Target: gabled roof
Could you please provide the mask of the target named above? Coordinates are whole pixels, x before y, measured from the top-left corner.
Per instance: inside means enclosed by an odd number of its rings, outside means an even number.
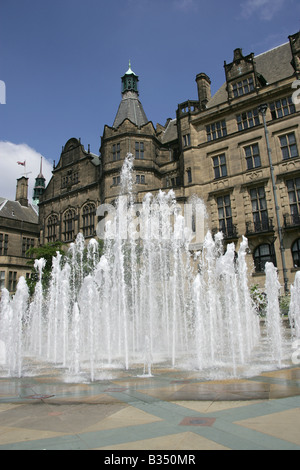
[[[292,55],[289,42],[279,46],[254,57],[257,73],[262,75],[264,77],[268,84],[271,84],[289,77],[293,75],[294,70],[291,64],[292,59]],[[226,81],[208,103],[207,108],[211,108],[226,102],[228,97],[226,87]]]
[[[26,222],[34,224],[38,224],[38,215],[35,209],[30,205],[27,207],[23,206],[18,202],[9,200],[4,198],[0,198],[0,217]]]
[[[177,119],[173,119],[169,121],[165,130],[162,135],[161,140],[163,144],[165,144],[169,142],[171,142],[177,139],[178,137],[177,123]]]

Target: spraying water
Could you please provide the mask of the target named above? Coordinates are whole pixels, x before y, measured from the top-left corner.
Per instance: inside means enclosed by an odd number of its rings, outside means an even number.
[[[64,258],[58,253],[53,262],[50,285],[45,293],[42,287],[43,260],[35,261],[39,277],[34,296],[30,301],[25,280],[21,278],[14,298],[10,299],[7,291],[3,290],[0,308],[0,337],[6,354],[2,353],[2,368],[9,376],[20,376],[27,373],[38,373],[40,363],[47,363],[65,370],[74,377],[80,376],[92,381],[97,379],[101,371],[109,369],[143,369],[144,375],[151,376],[155,367],[175,367],[201,371],[205,375],[224,367],[228,376],[239,376],[243,368],[247,368],[256,360],[261,337],[259,320],[250,296],[246,258],[248,243],[244,237],[236,256],[234,244],[229,245],[224,253],[221,233],[214,237],[208,231],[199,252],[191,253],[192,223],[187,224],[173,192],[146,195],[141,205],[134,200],[133,169],[133,157],[130,153],[123,164],[121,193],[114,209],[114,215],[105,225],[105,238],[103,252],[99,250],[99,243],[93,239],[87,244],[80,233]],[[203,201],[193,197],[193,207],[202,207],[200,213],[205,213]],[[270,345],[278,340],[278,336],[271,334]]]
[[[297,271],[295,277],[294,283],[291,287],[291,297],[289,313],[290,325],[291,323],[293,339],[300,339],[300,271]]]
[[[267,336],[272,359],[281,367],[283,355],[283,344],[282,321],[280,311],[279,302],[280,290],[281,286],[278,280],[277,270],[271,262],[267,262],[265,266],[266,278],[266,283],[265,287],[267,296],[266,325]]]

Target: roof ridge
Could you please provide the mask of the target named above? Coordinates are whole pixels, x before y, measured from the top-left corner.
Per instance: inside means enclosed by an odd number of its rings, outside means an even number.
[[[279,48],[288,44],[289,44],[289,42],[285,42],[285,43],[279,45],[272,48],[257,55],[255,55],[255,59],[256,58],[267,53]]]
[[[3,200],[4,201],[0,202],[0,210],[2,210],[6,204],[8,200],[7,198],[3,198]]]

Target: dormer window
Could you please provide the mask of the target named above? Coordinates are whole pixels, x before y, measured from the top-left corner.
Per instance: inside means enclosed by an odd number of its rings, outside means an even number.
[[[241,80],[240,80],[232,85],[232,87],[233,97],[236,98],[244,95],[249,93],[254,90],[254,84],[253,77],[248,77],[248,78]]]

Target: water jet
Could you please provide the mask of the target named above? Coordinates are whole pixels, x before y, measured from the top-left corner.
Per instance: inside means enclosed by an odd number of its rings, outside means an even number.
[[[239,377],[245,375],[256,375],[262,370],[284,366],[286,359],[285,347],[289,351],[289,344],[278,321],[279,313],[273,305],[269,309],[270,314],[266,322],[267,334],[263,336],[259,318],[250,295],[246,257],[248,242],[244,236],[237,254],[235,244],[229,244],[225,252],[221,232],[214,237],[208,230],[200,250],[195,253],[190,251],[193,234],[192,223],[187,224],[173,191],[147,194],[138,207],[134,198],[133,171],[133,156],[128,154],[123,167],[121,193],[114,209],[114,216],[105,224],[105,240],[102,254],[95,239],[86,244],[82,234],[78,235],[65,257],[58,253],[53,262],[50,284],[45,292],[42,286],[44,260],[37,260],[35,264],[39,276],[34,295],[30,300],[24,277],[20,279],[15,296],[11,300],[7,291],[3,289],[0,307],[0,339],[2,347],[0,374],[6,376],[38,375],[46,364],[63,371],[70,378],[92,381],[100,379],[105,370],[119,371],[140,370],[146,376],[151,376],[158,368],[174,368],[197,371],[201,377],[209,378]],[[265,274],[273,286],[276,273],[271,267]],[[201,206],[200,214],[205,214],[204,203],[195,197],[192,204]],[[292,313],[295,331],[298,327],[299,314]],[[266,362],[266,346],[272,353]],[[278,295],[270,288],[269,299]]]

